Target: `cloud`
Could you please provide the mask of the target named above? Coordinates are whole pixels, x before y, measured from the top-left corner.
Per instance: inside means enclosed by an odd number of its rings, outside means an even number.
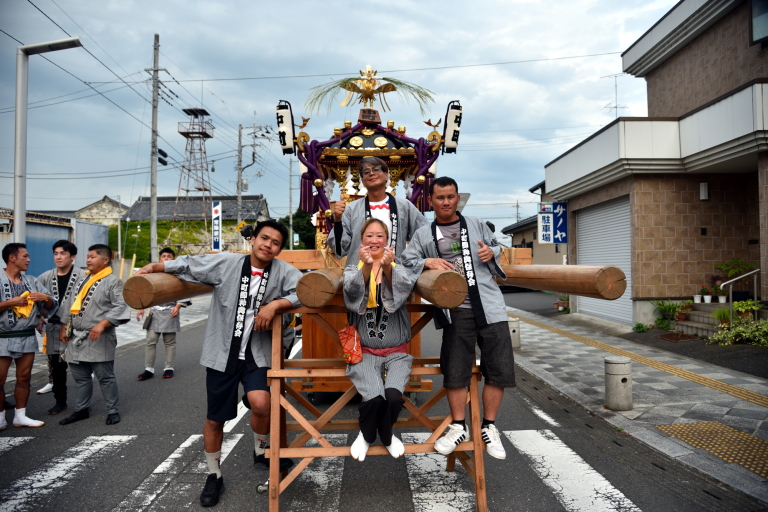
[[[652,2],[607,0],[446,2],[325,2],[163,1],[88,2],[36,0],[36,4],[72,35],[80,35],[87,49],[132,85],[105,94],[137,119],[133,118],[99,96],[29,110],[28,169],[30,176],[28,187],[29,209],[77,209],[107,193],[127,203],[148,194],[149,134],[150,114],[146,67],[151,68],[153,35],[160,33],[163,90],[173,105],[159,102],[159,144],[176,161],[182,161],[185,141],[177,132],[177,123],[186,120],[180,109],[202,105],[214,114],[215,138],[207,143],[209,159],[216,160],[215,189],[234,193],[234,157],[238,125],[272,124],[277,100],[290,100],[297,116],[313,117],[306,130],[317,139],[329,138],[334,127],[356,117],[356,108],[335,107],[331,115],[307,115],[302,108],[310,87],[370,65],[382,71],[538,59],[623,51],[672,7],[674,0]],[[465,110],[463,132],[458,154],[441,156],[437,172],[455,177],[472,196],[465,213],[493,217],[498,230],[516,220],[517,210],[507,205],[484,207],[480,203],[520,203],[521,218],[533,214],[537,197],[526,191],[544,178],[544,165],[614,118],[614,111],[603,107],[614,102],[614,79],[601,77],[621,72],[620,55],[504,65],[390,73],[397,78],[414,82],[435,92],[436,102],[423,120],[417,109],[393,99],[382,117],[406,125],[411,136],[427,136],[424,119],[444,117],[447,102],[459,98]],[[0,33],[0,206],[11,206],[14,127],[13,112],[16,43]],[[251,193],[264,193],[275,217],[288,212],[288,161],[274,143],[258,150],[260,162],[248,169]],[[1,28],[26,44],[57,39],[67,36],[26,1],[0,3]],[[81,82],[39,57],[30,58],[30,103],[88,88]],[[47,58],[101,90],[117,88],[116,76],[80,48],[48,54]],[[620,115],[646,115],[644,80],[623,76],[618,79]],[[174,169],[159,172],[159,194],[176,195],[180,176]],[[211,81],[217,78],[313,75],[320,77],[240,81]],[[49,179],[74,173],[94,172],[91,179]],[[136,168],[130,176],[108,177],[106,171]],[[55,4],[59,4],[82,28],[78,28]],[[93,94],[87,91],[55,101]]]

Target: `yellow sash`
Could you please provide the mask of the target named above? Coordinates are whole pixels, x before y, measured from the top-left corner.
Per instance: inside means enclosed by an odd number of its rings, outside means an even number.
[[[30,292],[25,290],[19,297],[27,297],[27,304],[24,306],[12,306],[11,310],[12,309],[16,315],[20,318],[28,318],[31,313],[34,306],[34,302],[30,298]]]
[[[369,281],[369,294],[368,301],[366,305],[367,308],[375,308],[379,306],[376,301],[377,289],[376,276],[371,271]],[[361,269],[363,265],[363,262],[359,260],[358,263],[358,269]],[[396,267],[396,263],[392,262],[391,264],[393,268]]]
[[[94,275],[92,275],[76,296],[76,298],[70,310],[70,314],[79,314],[84,299],[92,285],[98,281],[112,274],[112,267],[107,267]],[[86,273],[90,273],[90,271],[86,271]]]

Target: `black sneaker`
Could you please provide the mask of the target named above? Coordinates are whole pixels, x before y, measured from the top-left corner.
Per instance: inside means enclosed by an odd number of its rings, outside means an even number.
[[[47,411],[48,416],[49,415],[56,415],[67,409],[67,404],[65,403],[61,403],[57,402],[52,408]]]
[[[141,381],[150,379],[154,377],[154,373],[147,370],[146,369],[143,373],[137,376],[137,379]]]
[[[113,425],[119,423],[121,419],[119,413],[110,413],[107,418],[106,421],[106,425]]]
[[[208,475],[204,488],[200,496],[200,502],[203,507],[208,507],[215,506],[219,500],[219,496],[225,489],[223,480],[223,476],[217,478],[217,474],[213,473]]]
[[[269,471],[269,459],[266,458],[264,454],[257,456],[254,451],[254,469],[257,471]],[[294,464],[293,460],[289,458],[280,458],[280,472],[286,471],[291,468]],[[269,450],[269,447],[265,448]]]
[[[69,424],[89,418],[89,409],[84,409],[79,411],[75,411],[74,413],[67,417],[63,419],[58,423],[61,425],[65,425]]]

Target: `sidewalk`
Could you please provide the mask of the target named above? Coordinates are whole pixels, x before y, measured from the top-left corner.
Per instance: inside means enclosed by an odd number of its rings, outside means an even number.
[[[537,376],[591,412],[654,448],[735,488],[768,503],[768,384],[768,380],[606,334],[587,328],[540,316],[507,306],[509,316],[520,318],[521,349],[515,351],[515,363]],[[604,357],[617,354],[632,357],[632,371],[634,411],[616,412],[604,408]]]
[[[209,312],[211,295],[204,295],[191,299],[192,305],[181,309],[180,313],[182,330],[186,326],[207,319]],[[131,321],[116,328],[118,342],[116,347],[119,347],[146,338],[146,331],[142,329],[143,321],[136,321],[136,315],[137,311],[132,309],[131,312]],[[48,372],[46,355],[37,351],[32,371],[33,382],[35,382],[34,377],[42,372]],[[15,382],[16,376],[16,370],[13,363],[9,369],[6,385]],[[38,334],[38,350],[42,349],[42,336]],[[33,392],[43,385],[37,386],[33,386]]]

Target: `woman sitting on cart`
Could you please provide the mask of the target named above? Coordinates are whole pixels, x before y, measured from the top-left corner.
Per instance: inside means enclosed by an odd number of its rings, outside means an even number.
[[[387,226],[380,220],[370,217],[363,225],[357,265],[345,267],[344,278],[344,293],[345,303],[350,312],[350,325],[356,326],[359,333],[363,356],[361,363],[347,365],[346,374],[356,387],[363,400],[359,407],[360,433],[351,447],[351,456],[360,461],[364,460],[370,444],[375,442],[377,431],[382,443],[396,459],[404,453],[403,443],[391,432],[404,403],[403,392],[409,379],[413,357],[407,352],[407,343],[411,336],[410,320],[405,304],[411,291],[411,285],[399,274],[400,270],[396,267],[394,250],[388,246],[389,236]]]

